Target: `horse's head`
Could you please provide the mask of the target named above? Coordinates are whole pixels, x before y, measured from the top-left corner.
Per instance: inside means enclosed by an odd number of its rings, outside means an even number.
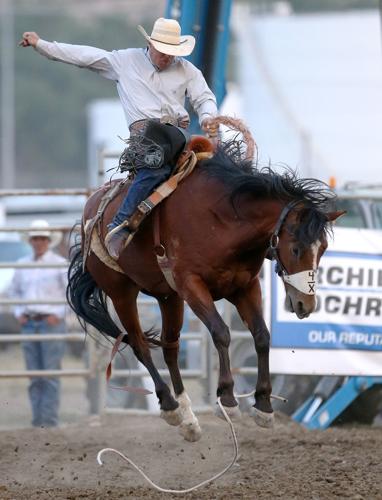
[[[285,305],[287,310],[296,314],[299,319],[308,317],[316,309],[316,274],[320,259],[328,246],[327,237],[327,232],[332,222],[345,213],[342,211],[323,213],[311,208],[294,209],[293,204],[289,204],[284,210],[280,217],[278,225],[271,239],[271,250],[276,261],[276,271],[283,280],[286,293]]]

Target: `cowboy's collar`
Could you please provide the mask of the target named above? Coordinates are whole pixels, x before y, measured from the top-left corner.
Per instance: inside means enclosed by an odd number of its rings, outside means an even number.
[[[143,50],[145,50],[145,54],[148,59],[152,65],[155,69],[155,70],[159,72],[164,71],[159,68],[159,67],[154,64],[150,56],[148,47],[147,47]],[[168,67],[172,66],[173,65],[177,63],[178,58],[176,55],[171,63]],[[167,69],[166,67],[165,69]]]

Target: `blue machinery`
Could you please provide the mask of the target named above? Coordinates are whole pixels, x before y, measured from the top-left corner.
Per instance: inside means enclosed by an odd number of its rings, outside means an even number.
[[[313,395],[309,397],[306,401],[292,416],[294,420],[302,424],[309,429],[324,429],[330,426],[337,417],[363,392],[375,385],[382,385],[382,377],[349,377],[345,383],[339,388],[335,389],[338,382],[338,377],[328,376],[322,377],[314,391]]]
[[[225,76],[229,39],[229,22],[232,0],[168,0],[166,9],[165,17],[177,19],[181,25],[182,33],[191,34],[196,38],[196,47],[188,59],[203,72],[207,82],[217,98],[219,107],[226,93]],[[382,385],[382,377],[349,377],[341,387],[337,388],[339,377],[322,377],[312,395],[307,400],[292,416],[294,420],[311,429],[323,429],[329,427],[338,416],[363,392],[375,385]],[[196,132],[199,127],[195,116],[191,118],[191,132]]]

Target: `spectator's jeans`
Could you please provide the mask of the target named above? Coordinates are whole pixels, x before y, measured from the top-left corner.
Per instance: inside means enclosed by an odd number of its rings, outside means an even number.
[[[33,377],[30,379],[29,394],[32,410],[32,426],[38,426],[51,427],[58,425],[58,415],[60,396],[60,381],[58,378],[44,377]],[[65,345],[64,341],[53,341],[29,341],[23,342],[23,348],[27,370],[57,370],[61,369],[61,362],[64,352]],[[41,321],[29,320],[26,324],[22,326],[22,333],[64,333],[65,329],[65,325],[62,320],[58,325],[52,326],[48,325],[45,320]]]
[[[158,186],[170,177],[173,167],[168,165],[165,165],[157,169],[142,168],[138,170],[133,182],[129,189],[127,194],[111,224],[111,228],[120,225],[132,215],[141,201],[145,200],[154,190]]]

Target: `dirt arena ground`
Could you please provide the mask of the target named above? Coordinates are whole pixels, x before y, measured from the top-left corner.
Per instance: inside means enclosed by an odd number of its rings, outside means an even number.
[[[115,447],[140,465],[149,476],[163,487],[180,489],[187,488],[217,473],[229,463],[233,455],[232,440],[228,425],[211,414],[199,415],[203,433],[201,441],[194,443],[185,442],[176,430],[157,417],[121,416],[111,415],[102,419],[98,426],[90,426],[87,419],[56,429],[25,429],[0,432],[0,496],[2,500],[20,499],[37,500],[54,499],[58,500],[143,498],[156,499],[172,498],[173,495],[155,492],[125,461],[113,454],[104,454],[104,466],[99,466],[96,461],[97,452],[106,447]],[[324,431],[308,431],[282,415],[276,415],[276,425],[272,431],[258,428],[248,415],[234,425],[238,436],[240,457],[236,466],[213,484],[184,496],[188,499],[333,499],[373,500],[382,498],[381,460],[382,456],[382,427],[358,427],[334,428]]]

